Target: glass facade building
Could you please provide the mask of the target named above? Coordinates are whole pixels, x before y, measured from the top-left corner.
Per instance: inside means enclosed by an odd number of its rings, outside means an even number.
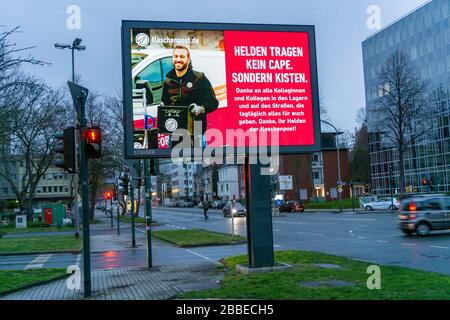
[[[381,71],[383,64],[397,51],[406,53],[409,57],[420,78],[426,83],[426,103],[424,107],[427,119],[415,119],[419,122],[428,123],[427,131],[419,143],[409,146],[404,156],[405,182],[406,192],[450,191],[450,137],[449,133],[450,85],[450,0],[434,0],[429,2],[373,35],[362,43],[366,102],[366,110],[369,132],[369,146],[371,162],[372,192],[378,194],[390,194],[391,187],[394,193],[399,192],[399,157],[394,145],[387,140],[382,133],[377,132],[377,121],[375,110],[380,93],[377,73]],[[424,179],[432,182],[432,186],[423,186]]]

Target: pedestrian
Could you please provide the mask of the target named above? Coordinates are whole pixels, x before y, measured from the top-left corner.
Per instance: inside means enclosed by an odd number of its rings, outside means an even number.
[[[207,214],[207,212],[209,208],[210,205],[208,201],[205,201],[204,205],[203,206],[203,212],[205,219],[205,221],[209,218]]]

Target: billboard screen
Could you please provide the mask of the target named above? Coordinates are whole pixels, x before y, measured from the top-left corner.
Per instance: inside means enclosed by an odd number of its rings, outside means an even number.
[[[187,142],[187,136],[192,147],[211,148],[230,147],[248,154],[256,151],[258,147],[277,146],[280,154],[315,152],[320,150],[320,126],[314,26],[258,25],[123,21],[122,32],[126,158],[169,157],[172,150],[182,141]]]

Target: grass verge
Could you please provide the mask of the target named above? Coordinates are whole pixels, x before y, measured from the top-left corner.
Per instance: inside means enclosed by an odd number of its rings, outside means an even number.
[[[25,229],[17,229],[15,228],[15,224],[9,224],[9,225],[1,227],[0,228],[0,234],[4,234],[25,233],[46,232],[53,232],[70,231],[74,231],[75,227],[71,225],[61,226],[62,227],[54,226],[32,226],[34,225],[29,226]]]
[[[0,295],[4,294],[34,285],[56,279],[66,275],[66,269],[60,268],[56,269],[48,269],[14,270],[0,270]]]
[[[170,230],[154,231],[153,236],[157,238],[174,244],[181,247],[191,247],[198,246],[217,245],[240,244],[246,242],[246,238],[240,236],[236,236],[232,237],[231,235],[203,230],[201,229],[193,229],[191,230]]]
[[[339,201],[329,201],[331,202],[315,203],[317,202],[311,203],[305,203],[304,205],[305,209],[339,209],[340,205]],[[352,204],[351,199],[343,199],[342,202],[343,209],[350,209],[352,208]],[[355,210],[359,208],[359,200],[360,199],[356,198],[352,201],[354,201]]]
[[[79,251],[82,245],[82,238],[77,239],[72,235],[66,235],[68,236],[34,237],[18,238],[0,239],[0,253],[5,254],[17,254],[38,252]]]
[[[381,270],[381,290],[369,290],[367,286],[368,278],[372,275],[367,273],[367,268],[372,264],[341,257],[314,252],[298,251],[276,251],[276,261],[288,263],[294,267],[282,272],[247,275],[238,274],[235,270],[236,264],[247,264],[247,256],[230,257],[223,260],[229,268],[221,288],[202,291],[194,291],[182,294],[177,298],[188,299],[202,299],[207,298],[230,299],[259,299],[338,300],[439,300],[450,300],[450,276],[394,266],[379,266]],[[312,288],[301,284],[307,282],[322,282],[329,280],[339,280],[349,282],[351,286],[341,287],[332,287],[328,285]],[[323,269],[313,264],[324,263],[339,265],[344,269]]]
[[[125,216],[120,216],[120,221],[126,223],[131,223],[131,216],[127,215]],[[135,223],[138,224],[144,224],[146,223],[145,218],[141,217],[135,217]],[[153,220],[152,223],[153,224],[157,224],[157,222]]]

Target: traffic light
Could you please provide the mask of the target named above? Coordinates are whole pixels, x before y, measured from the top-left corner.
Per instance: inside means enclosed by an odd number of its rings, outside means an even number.
[[[120,190],[122,191],[124,195],[128,195],[129,186],[130,178],[128,173],[126,172],[122,172],[119,177],[118,179],[119,179],[118,183],[119,189]]]
[[[106,192],[104,196],[106,198],[104,199],[111,200],[112,196],[112,193],[110,192]]]
[[[424,178],[423,180],[422,178],[422,185],[424,186],[428,186],[428,179]]]
[[[55,133],[54,137],[55,139],[62,140],[57,143],[54,149],[55,152],[63,155],[63,158],[58,158],[54,160],[53,164],[58,167],[63,168],[65,172],[72,173],[76,173],[76,164],[75,133],[75,129],[72,127],[64,129],[62,132]]]
[[[93,159],[100,158],[102,149],[101,144],[101,129],[98,127],[89,127],[84,130],[83,136],[86,140],[86,155],[88,159]]]

